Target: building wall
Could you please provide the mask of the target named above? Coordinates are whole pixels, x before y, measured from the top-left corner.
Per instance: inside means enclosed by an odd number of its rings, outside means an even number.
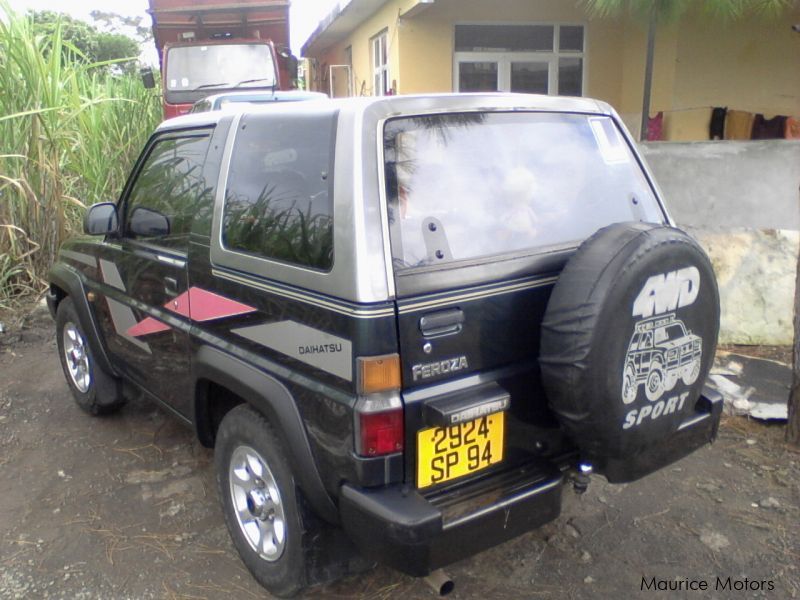
[[[358,26],[348,37],[330,48],[322,55],[312,57],[316,59],[314,83],[315,89],[329,93],[329,87],[327,82],[328,64],[346,64],[346,47],[352,47],[352,74],[354,95],[373,95],[373,84],[371,50],[371,40],[383,30],[387,29],[388,52],[390,79],[396,81],[398,93],[402,93],[400,89],[400,35],[398,16],[415,4],[417,0],[392,0]]]
[[[612,103],[634,134],[638,135],[641,114],[647,23],[634,19],[590,18],[580,4],[563,0],[437,0],[412,18],[400,18],[417,0],[391,0],[341,42],[317,58],[319,66],[344,63],[344,48],[352,45],[354,95],[372,95],[372,78],[369,40],[381,30],[388,27],[391,79],[395,81],[397,94],[445,92],[453,91],[453,56],[455,23],[467,22],[525,22],[584,23],[586,30],[584,94]],[[665,111],[665,135],[668,140],[706,140],[712,106],[722,106],[772,115],[800,113],[800,34],[791,31],[791,23],[800,23],[800,7],[778,19],[750,18],[737,21],[720,21],[703,14],[688,14],[678,23],[662,23],[657,32],[651,112]]]
[[[723,22],[708,18],[683,20],[677,42],[675,85],[671,102],[673,111],[669,131],[671,140],[692,140],[707,139],[710,107],[719,106],[765,114],[768,118],[778,114],[790,115],[800,113],[800,34],[791,30],[791,23],[800,23],[800,7],[778,19],[765,18]]]

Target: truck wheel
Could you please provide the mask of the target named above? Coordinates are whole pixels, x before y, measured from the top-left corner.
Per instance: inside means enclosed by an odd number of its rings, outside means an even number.
[[[652,402],[656,401],[664,394],[665,386],[664,371],[660,361],[655,360],[651,362],[650,369],[645,384],[645,391],[647,399]]]
[[[638,387],[636,380],[635,370],[632,364],[628,364],[625,369],[623,379],[622,399],[625,404],[629,404],[635,401],[637,395]]]
[[[244,403],[228,412],[220,425],[215,446],[215,462],[218,490],[226,523],[235,546],[243,561],[257,581],[273,594],[280,597],[293,597],[306,586],[307,551],[304,546],[304,536],[314,534],[312,523],[314,519],[302,505],[282,443],[269,422],[259,413]]]
[[[698,359],[694,359],[690,365],[686,369],[683,373],[681,377],[682,381],[686,386],[691,385],[696,382],[699,376],[701,369],[701,361]]]
[[[95,416],[113,413],[121,408],[125,403],[120,381],[103,371],[97,364],[71,298],[66,296],[59,304],[56,315],[57,344],[60,362],[70,389],[79,407],[88,413]]]

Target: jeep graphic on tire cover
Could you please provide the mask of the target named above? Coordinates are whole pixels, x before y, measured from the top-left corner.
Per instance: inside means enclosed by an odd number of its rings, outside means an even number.
[[[696,381],[699,374],[702,355],[702,339],[687,329],[682,321],[676,318],[675,313],[644,319],[636,323],[626,356],[623,377],[622,398],[625,405],[636,401],[639,384],[644,384],[645,396],[652,402],[658,401],[665,392],[672,391],[679,379],[689,386]]]
[[[601,470],[604,459],[626,457],[663,442],[691,417],[714,356],[719,324],[719,296],[714,273],[706,254],[689,235],[672,227],[641,223],[620,223],[602,229],[585,241],[564,268],[552,292],[542,326],[540,361],[542,379],[550,408],[585,456]]]

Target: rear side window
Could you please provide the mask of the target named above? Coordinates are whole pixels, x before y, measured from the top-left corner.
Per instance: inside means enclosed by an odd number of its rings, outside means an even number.
[[[195,134],[165,137],[156,141],[149,151],[144,163],[132,185],[126,202],[125,217],[125,236],[134,239],[138,239],[179,251],[186,251],[193,218],[200,206],[211,202],[203,174],[203,167],[210,140],[210,132],[199,132]],[[152,231],[148,231],[148,224],[152,225]]]
[[[384,131],[385,168],[392,251],[395,268],[410,268],[515,253],[582,241],[604,225],[624,221],[664,222],[663,214],[640,167],[613,120],[605,116],[565,113],[497,113],[449,114],[389,120]]]
[[[244,115],[239,124],[227,182],[222,224],[222,242],[227,249],[326,271],[331,269],[333,258],[333,149],[336,121],[335,114],[281,115]]]

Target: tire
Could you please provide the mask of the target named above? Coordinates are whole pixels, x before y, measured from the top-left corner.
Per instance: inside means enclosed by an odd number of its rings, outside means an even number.
[[[56,328],[57,344],[60,362],[69,387],[78,406],[87,413],[96,416],[111,414],[119,410],[126,402],[122,392],[121,382],[101,369],[96,361],[72,300],[70,297],[65,297],[58,305],[56,316]]]
[[[635,369],[632,364],[627,364],[625,370],[623,380],[622,399],[625,404],[630,404],[636,400],[638,389],[638,385],[636,381]]]
[[[686,386],[692,385],[696,382],[699,376],[701,369],[701,361],[698,359],[694,359],[690,365],[683,373],[681,376],[682,381]]]
[[[655,449],[673,437],[683,423],[692,418],[715,353],[719,322],[719,294],[711,263],[702,248],[687,234],[671,226],[633,222],[615,224],[601,229],[583,243],[563,268],[550,296],[541,329],[539,363],[548,406],[572,441],[580,448],[583,458],[596,466],[599,472],[612,461],[634,461],[636,456]],[[699,371],[682,382],[679,372],[667,372],[664,361],[655,357],[643,383],[646,393],[634,393],[629,382],[633,363],[650,359],[647,353],[656,353],[656,347],[671,342],[681,343],[700,341]]]
[[[218,491],[226,524],[234,544],[244,563],[258,582],[274,595],[281,597],[292,597],[308,586],[307,573],[308,553],[305,540],[307,535],[313,538],[315,519],[301,501],[282,442],[269,422],[259,413],[248,405],[242,404],[229,411],[220,424],[215,447],[215,463]]]
[[[666,385],[664,371],[662,365],[659,361],[654,360],[651,364],[645,383],[645,391],[647,399],[651,402],[658,401],[664,393]]]

